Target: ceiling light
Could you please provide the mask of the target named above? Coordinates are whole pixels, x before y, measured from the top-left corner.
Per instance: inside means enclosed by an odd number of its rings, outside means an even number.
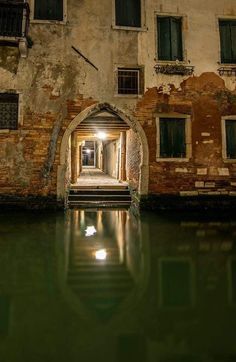
[[[89,154],[91,153],[91,150],[90,149],[86,149],[86,153]]]
[[[97,138],[102,139],[100,140],[105,140],[107,136],[106,133],[102,132],[98,132],[97,134]]]

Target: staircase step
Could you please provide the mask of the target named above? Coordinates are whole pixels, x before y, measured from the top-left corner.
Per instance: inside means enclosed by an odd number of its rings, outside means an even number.
[[[75,190],[71,190],[70,188],[70,195],[87,195],[85,194],[92,195],[96,194],[111,195],[130,195],[130,193],[128,189],[115,190],[111,189],[110,190],[98,189],[93,189]]]

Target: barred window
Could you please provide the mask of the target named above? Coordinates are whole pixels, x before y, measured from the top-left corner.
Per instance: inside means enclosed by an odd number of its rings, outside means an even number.
[[[17,94],[13,94],[3,93],[1,94],[0,95],[0,129],[10,129],[14,130],[18,128],[18,113],[19,99],[19,95]]]
[[[140,94],[140,69],[125,69],[119,68],[118,71],[118,94]]]

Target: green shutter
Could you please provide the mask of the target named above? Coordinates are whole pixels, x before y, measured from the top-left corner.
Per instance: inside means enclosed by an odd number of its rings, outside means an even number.
[[[185,119],[160,118],[160,157],[167,158],[177,158],[186,157],[185,126]]]
[[[62,21],[63,19],[63,0],[35,0],[34,14],[34,18],[36,19],[43,20],[53,20]]]
[[[157,17],[158,35],[158,60],[177,60],[183,61],[182,36],[182,18],[162,17]]]
[[[170,22],[170,18],[168,17],[159,17],[157,18],[158,32],[158,59],[161,60],[171,60],[171,39]]]
[[[162,297],[162,304],[165,306],[187,306],[191,304],[191,290],[190,288],[191,284],[190,275],[191,277],[190,263],[183,261],[163,261],[161,264],[161,275]]]
[[[234,159],[236,158],[236,120],[226,120],[226,142],[227,158]]]
[[[231,39],[231,35],[230,22],[228,21],[221,21],[219,22],[220,28],[220,32],[221,52],[221,62],[224,63],[231,63],[232,61],[232,56]]]
[[[183,60],[182,41],[182,19],[178,18],[172,18],[171,21],[171,60],[177,60],[181,61]]]
[[[141,27],[141,0],[116,0],[115,4],[116,16],[116,25],[121,26],[137,27]]]
[[[232,54],[231,59],[231,63],[236,63],[236,21],[232,22],[231,23],[231,52]]]

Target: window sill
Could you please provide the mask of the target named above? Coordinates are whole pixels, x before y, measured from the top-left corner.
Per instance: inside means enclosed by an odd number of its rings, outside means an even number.
[[[156,61],[157,65],[168,65],[168,64],[172,65],[176,65],[180,64],[179,65],[187,66],[190,64],[185,60],[180,61],[166,60],[158,60],[157,58],[153,59]]]
[[[228,159],[224,158],[223,161],[225,163],[236,163],[236,159],[232,159],[234,158],[231,159],[227,158]]]
[[[156,162],[189,162],[190,159],[188,158],[165,158],[157,157],[156,160]]]
[[[43,20],[35,19],[31,19],[30,22],[30,24],[39,24],[37,25],[44,24],[59,25],[66,25],[67,23],[67,21],[65,20],[61,21],[57,20]]]
[[[142,98],[143,95],[141,94],[115,94],[114,97],[119,98],[123,98],[127,99],[125,98],[137,99]]]
[[[133,31],[140,32],[145,32],[149,29],[145,26],[141,27],[136,27],[124,26],[112,25],[112,29],[115,30]]]

